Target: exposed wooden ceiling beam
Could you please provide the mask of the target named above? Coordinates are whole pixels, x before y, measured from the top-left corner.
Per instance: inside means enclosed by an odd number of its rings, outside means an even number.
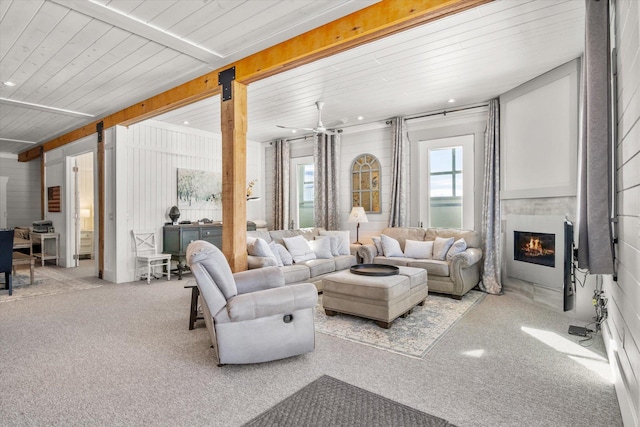
[[[236,80],[244,84],[248,84],[308,63],[419,25],[493,1],[494,0],[382,0],[382,1],[261,51],[164,92],[43,144],[44,152],[54,149],[95,132],[96,123],[103,120],[105,129],[117,125],[128,125],[205,98],[219,94],[217,73],[232,66],[236,66]],[[39,157],[41,152],[38,146],[19,154],[19,161],[28,161]]]

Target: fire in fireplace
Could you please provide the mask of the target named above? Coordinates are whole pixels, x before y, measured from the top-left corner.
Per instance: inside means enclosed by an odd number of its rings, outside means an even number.
[[[555,267],[555,234],[530,232],[514,231],[514,260],[518,261],[531,263],[551,267]]]

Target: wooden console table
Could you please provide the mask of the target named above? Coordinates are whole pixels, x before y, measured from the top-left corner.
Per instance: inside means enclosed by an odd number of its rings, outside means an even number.
[[[182,280],[182,273],[186,268],[186,251],[188,244],[196,240],[206,240],[222,250],[222,223],[211,223],[209,224],[191,224],[165,225],[163,228],[163,253],[172,254],[172,259],[177,262],[177,266],[178,279]],[[255,223],[249,221],[247,224],[247,231],[253,231],[256,229]]]

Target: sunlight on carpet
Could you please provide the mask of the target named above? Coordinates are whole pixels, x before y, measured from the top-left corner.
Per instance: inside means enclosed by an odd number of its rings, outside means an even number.
[[[320,294],[315,319],[316,331],[325,334],[415,358],[423,358],[445,333],[474,306],[483,299],[486,293],[471,290],[460,300],[455,300],[447,296],[429,294],[424,306],[416,306],[412,313],[405,318],[399,318],[394,321],[390,329],[383,329],[376,325],[374,321],[344,314],[339,314],[332,317],[326,316],[322,307],[322,299]]]
[[[75,278],[63,273],[64,269],[45,266],[35,268],[34,273],[34,283],[30,285],[29,269],[23,269],[17,270],[17,274],[13,275],[13,295],[9,297],[7,289],[5,291],[4,274],[0,279],[0,303],[20,300],[21,299],[39,296],[58,294],[71,291],[96,288],[103,285],[99,283],[93,283],[79,278]]]

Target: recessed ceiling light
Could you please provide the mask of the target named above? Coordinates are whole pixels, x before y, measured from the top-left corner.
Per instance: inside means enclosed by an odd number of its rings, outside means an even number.
[[[6,81],[2,83],[5,86],[13,87],[17,84],[11,81]]]
[[[190,122],[185,120],[183,123],[184,125],[188,125],[189,123]]]
[[[452,98],[448,100],[448,103],[454,103],[455,101],[456,100]]]
[[[359,116],[358,115],[357,120],[362,120],[365,118],[363,116]]]
[[[292,131],[292,133],[296,133],[297,132],[294,128]]]

